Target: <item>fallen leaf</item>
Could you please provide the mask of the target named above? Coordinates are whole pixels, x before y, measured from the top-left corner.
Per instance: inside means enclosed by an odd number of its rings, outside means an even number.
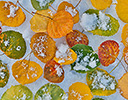
[[[49,36],[48,34],[41,32],[42,33],[37,33],[34,35],[33,36],[31,39],[31,43],[30,46],[35,56],[40,60],[45,63],[52,59],[55,55],[56,49],[55,41],[50,37]]]
[[[100,62],[103,66],[108,66],[113,63],[114,63],[119,53],[119,45],[116,41],[112,40],[107,40],[100,44],[99,48],[98,46],[98,55]]]
[[[48,24],[47,31],[50,37],[55,38],[60,38],[64,36],[66,36],[66,34],[69,34],[67,33],[72,32],[73,25],[74,23],[73,22],[73,18],[70,13],[67,13],[69,12],[62,10],[64,11],[60,11],[53,15],[52,19],[50,19]]]
[[[18,82],[22,84],[22,85],[31,83],[35,81],[42,75],[43,71],[40,65],[33,61],[25,60],[19,60],[21,61],[16,61],[12,66],[12,73],[14,77]]]
[[[123,51],[123,55],[125,63],[128,65],[128,47],[125,47]]]
[[[0,20],[2,24],[2,26],[19,27],[17,26],[19,26],[25,21],[26,17],[24,13],[21,8],[12,3],[13,2],[7,1],[9,2],[4,1],[0,1]],[[10,6],[11,8],[14,7],[12,8],[16,7],[14,8],[18,7],[18,8],[14,14],[15,14],[13,17],[8,15],[10,15]]]

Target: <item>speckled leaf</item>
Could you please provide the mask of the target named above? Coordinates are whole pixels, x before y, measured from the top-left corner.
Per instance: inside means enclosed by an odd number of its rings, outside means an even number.
[[[94,52],[92,48],[92,47],[82,44],[78,44],[74,46],[70,49],[73,49],[77,54],[77,60],[72,64],[71,65],[71,69],[77,71],[75,72],[84,73],[89,72],[95,70],[95,68],[99,66],[100,64],[99,59],[97,54],[95,53]]]
[[[86,79],[87,83],[91,90],[93,94],[93,95],[104,96],[108,96],[116,92],[117,85],[117,81],[116,81],[114,76],[112,76],[109,74],[108,73],[108,72],[102,69],[98,68],[94,71],[89,73],[87,73]]]
[[[38,2],[42,0],[32,0],[31,0],[32,6],[37,10],[45,10],[49,8],[49,6],[56,0],[43,0],[41,1],[43,2]]]
[[[9,78],[9,71],[7,67],[7,64],[4,64],[0,59],[0,87],[4,87],[7,83]]]
[[[66,100],[66,95],[63,89],[61,89],[58,85],[47,83],[49,84],[46,84],[39,89],[36,93],[34,99],[35,100]]]
[[[18,85],[14,85],[16,86],[11,86],[11,88],[7,89],[7,90],[2,96],[1,100],[32,100],[33,99],[33,95],[30,89],[29,90],[26,86]]]
[[[116,34],[118,30],[120,25],[119,24],[118,20],[111,16],[112,15],[106,14],[106,16],[110,17],[110,21],[109,25],[111,26],[111,30],[105,30],[107,31],[99,29],[98,30],[98,26],[95,30],[89,31],[89,32],[93,33],[93,35],[108,36],[111,36],[115,34],[115,32]],[[93,14],[95,13],[99,18],[98,13],[99,15],[99,10],[90,9],[88,10],[84,13]]]
[[[1,45],[0,43],[0,48],[4,53],[5,54],[10,58],[15,59],[19,59],[23,57],[26,51],[26,43],[24,39],[23,38],[21,33],[10,30],[11,31],[6,31],[1,33],[0,36],[0,41]]]

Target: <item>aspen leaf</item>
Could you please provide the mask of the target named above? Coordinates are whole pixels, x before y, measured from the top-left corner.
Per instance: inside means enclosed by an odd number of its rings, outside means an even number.
[[[38,14],[46,15],[44,16],[53,17],[49,14],[52,13],[50,9],[48,9],[46,10],[37,11],[36,13],[39,13],[37,14],[35,14],[30,21],[31,27],[31,29],[35,32],[46,32],[47,31],[47,27],[49,19],[49,18],[41,16],[42,15],[38,15]]]
[[[11,88],[7,89],[7,90],[2,96],[1,100],[18,100],[16,99],[21,100],[33,100],[33,95],[30,89],[25,86],[19,85],[14,85],[16,86],[11,86]]]
[[[66,34],[69,34],[67,33],[72,32],[73,25],[74,23],[73,22],[73,18],[70,13],[67,13],[69,12],[62,10],[64,11],[60,11],[53,15],[52,19],[50,19],[48,24],[47,31],[50,37],[55,38],[60,38],[64,36],[66,36]]]
[[[91,0],[92,5],[97,9],[99,10],[103,10],[109,7],[110,7],[111,3],[112,5],[112,0]]]
[[[54,58],[55,61],[62,65],[68,65],[74,63],[77,58],[77,54],[71,49],[67,46],[69,45],[65,45],[61,44],[58,48],[58,50],[56,52],[56,56]]]
[[[21,8],[16,6],[16,5],[9,1],[8,2],[4,1],[0,1],[0,20],[2,24],[2,26],[6,26],[15,27],[19,26],[25,21],[26,17],[24,13]],[[12,17],[11,13],[10,15],[10,8],[14,7],[13,8],[15,7],[17,9]]]
[[[119,45],[116,41],[112,40],[107,40],[102,43],[101,44],[98,48],[98,55],[100,62],[103,66],[108,66],[113,63],[114,63],[119,53]]]
[[[125,98],[128,99],[128,72],[124,74],[118,81],[118,83],[121,95]]]
[[[8,82],[9,76],[9,71],[7,67],[7,64],[3,63],[0,59],[0,87],[4,87]]]
[[[125,63],[128,65],[128,47],[125,47],[123,51],[123,55]]]
[[[17,61],[13,64],[12,69],[12,73],[14,77],[18,82],[22,84],[22,85],[31,83],[35,81],[42,75],[43,71],[40,65],[33,61],[25,60],[19,60],[21,61]]]
[[[67,11],[68,12],[72,15],[74,23],[74,24],[79,22],[79,13],[77,9],[70,3],[66,2],[68,1],[63,1],[58,7],[57,12],[63,10]]]
[[[83,44],[88,45],[89,41],[87,36],[79,31],[77,30],[73,30],[73,32],[71,32],[66,35],[66,39],[67,43],[69,46],[70,47],[72,47],[77,44]]]
[[[30,46],[35,56],[40,60],[45,63],[50,60],[55,56],[56,48],[55,42],[51,37],[50,38],[48,34],[41,32],[42,33],[37,33],[34,35],[33,36],[31,39],[31,43]]]
[[[122,38],[122,42],[126,48],[127,46],[128,48],[128,24],[125,24],[123,28],[121,36]]]
[[[51,60],[47,62],[44,68],[44,78],[51,82],[55,83],[59,83],[63,81],[64,77],[64,71],[61,65],[55,61],[53,60]]]
[[[90,88],[84,83],[78,82],[74,83],[69,87],[69,95],[68,100],[91,100],[93,96],[92,96]]]
[[[92,47],[82,44],[78,44],[74,46],[71,48],[71,49],[76,52],[77,56],[77,57],[76,61],[72,64],[71,65],[71,69],[76,71],[77,72],[81,73],[85,73],[95,70],[100,64],[99,59],[97,54],[95,53],[94,52],[92,48]]]
[[[66,95],[63,89],[61,89],[58,85],[54,84],[46,83],[48,84],[46,84],[39,89],[36,93],[34,99],[34,100],[38,100],[40,99],[43,100],[47,100],[45,99],[50,100],[66,100]]]
[[[6,31],[1,33],[0,36],[0,48],[4,53],[6,55],[10,58],[15,59],[19,59],[23,57],[26,51],[26,43],[24,39],[25,38],[23,38],[21,33],[10,30],[11,31]]]
[[[39,0],[31,0],[32,5],[36,10],[40,11],[41,10],[45,10],[49,8],[49,6],[56,0],[41,0],[43,1]]]
[[[117,0],[116,9],[117,14],[118,16],[123,22],[128,23],[128,5],[127,7],[128,3],[127,0]]]
[[[111,76],[111,75],[107,73],[108,72],[102,69],[98,68],[97,69],[89,73],[87,73],[86,78],[87,83],[89,87],[90,88],[92,93],[94,94],[92,95],[104,96],[108,96],[116,92],[117,85],[117,81],[116,81],[114,76]]]

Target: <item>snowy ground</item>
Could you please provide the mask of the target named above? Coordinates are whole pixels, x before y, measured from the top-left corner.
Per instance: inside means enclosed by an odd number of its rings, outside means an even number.
[[[120,26],[119,31],[115,35],[110,37],[106,37],[94,35],[91,33],[83,33],[86,34],[88,36],[89,40],[89,45],[93,47],[94,50],[97,50],[99,45],[104,41],[109,39],[114,40],[118,42],[120,46],[120,53],[118,57],[120,60],[122,56],[122,52],[124,47],[122,43],[121,42],[121,35],[123,26],[125,25],[118,17],[115,10],[115,5],[112,5],[111,7],[107,9],[106,13],[110,14],[114,17],[119,20]],[[70,66],[64,66],[65,74],[65,78],[63,82],[58,84],[61,88],[63,88],[65,92],[68,92],[68,89],[71,84],[75,82],[81,82],[86,83],[86,74],[79,74],[70,70]],[[3,26],[3,31],[12,30],[18,31],[22,33],[24,38],[25,38],[27,45],[27,49],[26,56],[30,51],[31,50],[29,46],[31,37],[35,34],[30,28],[30,24],[29,22],[32,17],[31,15],[24,11],[27,17],[26,16],[26,21],[20,26],[15,28],[7,27]],[[8,66],[10,73],[10,77],[8,83],[4,88],[0,88],[0,99],[2,95],[9,87],[10,89],[11,85],[15,85],[19,84],[14,78],[12,75],[11,68],[11,67],[16,60],[11,59],[4,55],[5,56],[0,56],[0,60],[4,61],[3,62],[8,64]],[[37,81],[30,84],[24,85],[26,86],[35,94],[38,89],[45,84],[49,82],[47,80],[43,78],[43,74]],[[77,8],[80,13],[80,18],[82,14],[85,11],[90,8],[93,8],[91,4],[90,0],[82,0],[82,1],[78,7]],[[124,72],[125,72],[120,63],[119,66],[110,74],[114,76],[115,76],[116,80],[120,79]],[[105,100],[125,100],[120,94],[118,88],[116,93],[109,96],[103,97]],[[31,1],[29,0],[21,0],[21,4],[27,9],[31,12],[32,11],[34,11],[34,9],[31,4]],[[110,72],[112,69],[118,62],[118,60],[116,60],[115,63],[112,64],[108,67],[99,66],[102,68]],[[45,64],[40,61],[32,54],[31,59],[33,61],[35,61],[40,64],[40,66],[44,67]],[[57,7],[60,3],[65,0],[54,0],[56,1],[52,4],[53,7],[57,9]],[[74,27],[74,29],[81,31],[83,30],[78,23]],[[79,0],[66,0],[64,1],[68,1],[70,2],[75,6]],[[57,43],[58,44],[65,41],[65,39],[64,37],[60,39],[56,39]],[[16,0],[9,0],[11,1],[15,3],[16,3]],[[126,65],[123,60],[123,63],[126,67]],[[114,1],[116,0],[112,0]],[[0,53],[2,53],[1,51]]]

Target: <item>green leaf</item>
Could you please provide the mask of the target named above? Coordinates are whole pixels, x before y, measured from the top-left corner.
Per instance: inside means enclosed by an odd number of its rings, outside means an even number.
[[[63,89],[61,89],[58,85],[47,83],[49,84],[46,84],[39,89],[35,95],[35,96],[34,100],[46,100],[47,97],[47,100],[67,100],[65,99],[66,95]]]
[[[11,88],[7,89],[7,90],[3,95],[1,99],[2,100],[32,100],[33,98],[33,94],[30,90],[30,88],[29,90],[26,86],[18,85],[14,85],[16,86],[11,86]]]
[[[114,76],[111,76],[111,75],[107,73],[108,72],[102,69],[98,68],[94,71],[89,73],[87,73],[86,80],[89,87],[90,88],[92,93],[94,94],[92,95],[104,96],[108,96],[116,92],[117,85],[117,81],[116,81]]]
[[[92,47],[82,44],[78,44],[74,46],[71,48],[71,49],[75,51],[77,54],[77,60],[72,64],[71,65],[71,69],[77,71],[75,72],[84,73],[89,72],[95,70],[100,64],[99,59],[97,54],[95,53],[94,52],[92,48]]]
[[[40,11],[41,10],[45,10],[49,8],[49,6],[56,0],[42,0],[42,2],[44,3],[39,2],[39,0],[31,0],[32,5],[35,9]],[[41,1],[41,0],[40,0],[40,1]]]
[[[118,20],[113,17],[109,14],[104,14],[109,17],[110,17],[110,22],[108,24],[111,28],[111,30],[107,29],[109,30],[102,30],[97,27],[96,28],[95,30],[89,31],[89,32],[93,33],[93,35],[107,36],[111,36],[115,34],[115,32],[116,34],[120,26]],[[92,14],[94,14],[95,13],[99,19],[99,10],[90,9],[86,11],[85,12],[85,13]]]
[[[19,59],[23,57],[26,51],[26,43],[22,36],[22,34],[18,32],[12,31],[4,31],[6,32],[2,32],[0,35],[0,40],[1,44],[0,45],[0,49],[9,57],[15,59]]]
[[[0,87],[4,87],[7,83],[9,78],[9,71],[7,67],[7,64],[4,64],[0,59]]]
[[[99,98],[94,98],[91,100],[103,100],[105,99]]]

